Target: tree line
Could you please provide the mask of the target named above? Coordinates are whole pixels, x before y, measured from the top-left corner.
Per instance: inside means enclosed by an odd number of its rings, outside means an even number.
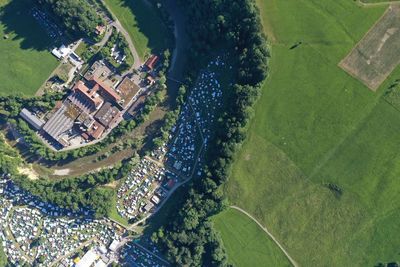
[[[91,173],[73,178],[67,178],[60,180],[52,180],[42,179],[31,181],[25,176],[15,173],[12,175],[15,183],[25,190],[38,197],[43,201],[53,203],[60,207],[76,211],[86,209],[94,214],[95,218],[99,218],[109,215],[115,195],[115,191],[111,188],[102,187],[102,185],[112,182],[128,175],[132,165],[127,162],[117,164],[112,168],[106,168],[96,173]]]
[[[96,11],[96,9],[92,6],[85,0],[65,0],[61,1],[55,0],[36,0],[40,7],[45,9],[48,14],[50,14],[57,19],[57,20],[65,29],[70,35],[78,38],[85,37],[93,39],[96,39],[97,37],[95,30],[97,25],[103,25],[104,23],[102,19]]]
[[[170,215],[167,223],[153,234],[153,239],[158,243],[172,263],[181,266],[228,266],[227,259],[221,239],[213,229],[210,217],[224,208],[224,197],[220,194],[221,186],[226,180],[228,176],[228,171],[235,153],[246,136],[246,126],[253,112],[252,107],[260,94],[261,84],[267,75],[269,52],[266,39],[263,32],[258,10],[254,0],[199,0],[187,1],[181,0],[180,4],[186,12],[187,22],[187,31],[190,37],[192,46],[188,62],[187,82],[191,83],[198,74],[202,64],[202,59],[209,60],[212,56],[221,51],[228,53],[236,65],[233,69],[236,83],[226,92],[228,105],[218,117],[218,124],[215,128],[214,135],[207,154],[207,172],[204,178],[192,182],[190,191],[186,195],[185,204]]]

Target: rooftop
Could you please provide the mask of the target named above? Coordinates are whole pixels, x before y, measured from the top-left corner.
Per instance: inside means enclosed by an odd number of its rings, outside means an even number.
[[[136,84],[127,77],[125,77],[123,81],[119,84],[116,91],[118,92],[121,97],[121,100],[119,104],[124,108],[128,105],[131,100],[137,95],[140,89]]]
[[[107,128],[111,128],[113,124],[120,115],[120,110],[111,104],[112,103],[106,102],[95,115],[95,119],[101,123],[101,124]]]

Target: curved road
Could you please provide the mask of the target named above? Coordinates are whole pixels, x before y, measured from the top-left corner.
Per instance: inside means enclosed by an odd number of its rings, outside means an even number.
[[[126,29],[124,28],[118,19],[112,11],[103,0],[104,7],[105,6],[112,15],[114,20],[114,21],[111,25],[115,27],[119,30],[126,40],[128,42],[129,48],[132,54],[134,59],[134,63],[128,72],[132,71],[134,69],[138,69],[142,64],[141,60],[134,45],[130,36]]]
[[[285,249],[266,227],[265,227],[259,222],[250,214],[241,208],[236,206],[230,206],[230,208],[232,208],[244,214],[254,221],[267,235],[271,238],[282,251],[294,267],[299,267],[298,263],[293,259]]]

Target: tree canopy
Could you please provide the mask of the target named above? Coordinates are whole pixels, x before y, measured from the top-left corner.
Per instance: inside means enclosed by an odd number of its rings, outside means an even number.
[[[87,1],[83,0],[64,0],[60,1],[56,0],[37,0],[37,2],[49,12],[56,17],[57,21],[59,21],[72,36],[79,37],[84,37],[95,38],[96,36],[95,30],[97,25],[104,24],[101,18],[93,7]]]

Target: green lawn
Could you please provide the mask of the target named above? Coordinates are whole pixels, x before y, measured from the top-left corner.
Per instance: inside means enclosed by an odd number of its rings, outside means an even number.
[[[114,199],[112,203],[111,210],[109,216],[112,219],[116,221],[125,226],[128,226],[129,224],[128,220],[120,215],[116,207],[116,196],[114,196]]]
[[[90,45],[83,41],[78,45],[78,46],[74,52],[79,56],[81,57],[85,51],[89,49]]]
[[[0,82],[0,95],[21,94],[28,96],[34,95],[37,90],[50,74],[57,65],[57,60],[50,54],[49,49],[52,41],[30,13],[32,6],[32,2],[28,0],[0,0]]]
[[[158,53],[169,47],[171,38],[169,35],[170,30],[165,25],[159,17],[157,12],[153,8],[153,7],[141,0],[105,0],[106,4],[117,17],[123,26],[128,32],[135,46],[139,55],[142,59],[151,52]]]
[[[288,250],[292,257],[303,266],[373,266],[377,263],[399,260],[400,242],[397,235],[400,231],[400,184],[398,180],[400,172],[400,140],[398,136],[400,129],[400,113],[383,99],[383,93],[391,82],[400,76],[400,67],[396,69],[376,94],[340,69],[337,65],[383,13],[386,7],[362,8],[347,0],[258,0],[265,28],[271,39],[272,54],[270,76],[263,88],[263,94],[256,106],[256,115],[251,123],[248,138],[237,156],[230,179],[226,186],[226,192],[231,202],[247,210],[263,222]],[[333,184],[342,191],[340,195],[326,185]],[[291,50],[291,46],[299,41],[303,42],[299,47]]]
[[[246,266],[272,266],[276,267],[283,266],[291,266],[290,262],[279,248],[258,225],[245,215],[234,209],[228,209],[213,218],[215,229],[220,233],[228,255],[228,261],[237,267]]]

